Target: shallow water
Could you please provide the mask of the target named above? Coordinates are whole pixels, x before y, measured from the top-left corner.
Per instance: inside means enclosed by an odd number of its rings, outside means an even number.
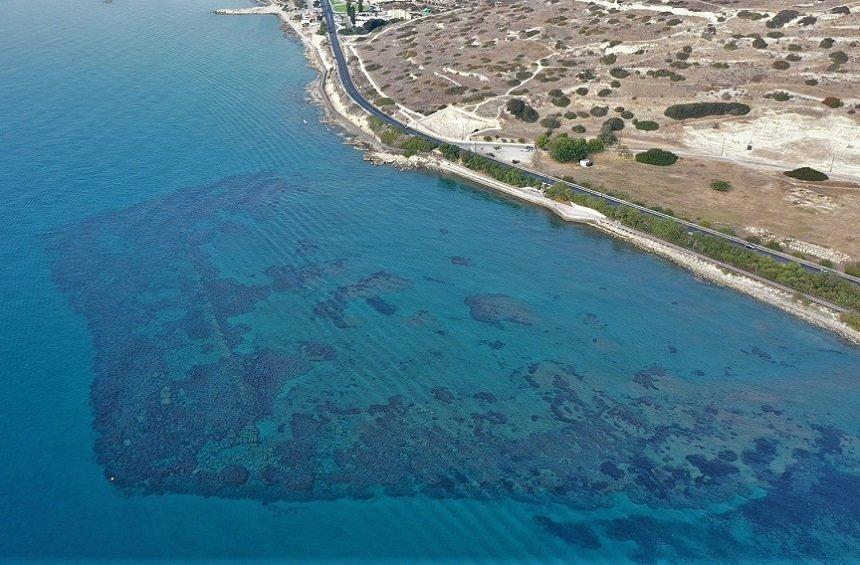
[[[733,292],[696,281],[689,273],[590,230],[562,224],[544,212],[435,175],[372,167],[320,122],[303,89],[314,78],[296,41],[282,36],[275,17],[213,17],[211,1],[79,3],[7,0],[0,6],[0,258],[5,266],[0,311],[0,466],[0,555],[20,557],[302,557],[650,560],[665,558],[860,558],[857,400],[860,352],[838,338]]]

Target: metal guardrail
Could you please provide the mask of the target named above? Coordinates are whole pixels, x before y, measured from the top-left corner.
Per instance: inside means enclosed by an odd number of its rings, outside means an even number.
[[[546,184],[562,182],[578,191],[597,197],[616,205],[626,206],[656,217],[673,221],[691,230],[710,235],[770,257],[783,263],[792,262],[799,265],[809,271],[830,273],[860,286],[860,278],[757,244],[745,240],[680,218],[675,217],[593,189],[516,164],[507,163],[487,155],[480,155],[492,162],[517,169]],[[339,41],[330,0],[321,0],[328,34],[337,65],[338,75],[345,90],[357,105],[387,124],[411,135],[440,144],[449,142],[417,130],[384,113],[367,100],[356,88],[349,73],[344,54]]]

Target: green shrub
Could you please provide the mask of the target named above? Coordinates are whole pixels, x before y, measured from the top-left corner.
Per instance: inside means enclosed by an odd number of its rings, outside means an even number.
[[[586,150],[588,154],[604,152],[606,144],[600,137],[588,140],[586,144]]]
[[[549,116],[540,120],[540,125],[547,129],[556,129],[561,126],[561,122],[557,117],[553,116]]]
[[[657,122],[645,120],[635,122],[635,127],[640,130],[647,131],[653,131],[659,129],[659,125]]]
[[[860,261],[855,261],[845,265],[844,270],[846,274],[857,277],[860,277]]]
[[[576,161],[586,158],[588,154],[587,143],[583,138],[573,139],[564,134],[559,134],[552,139],[548,144],[548,148],[553,159],[558,162],[565,163]]]
[[[770,20],[765,23],[766,27],[773,29],[782,27],[794,19],[800,16],[799,12],[795,10],[781,10]]]
[[[568,107],[571,101],[567,96],[562,95],[560,96],[556,96],[551,99],[552,104],[559,107]]]
[[[602,124],[602,128],[611,130],[612,131],[618,131],[623,130],[625,126],[624,122],[621,118],[613,117],[608,119]]]
[[[835,51],[828,55],[832,62],[832,64],[837,66],[848,62],[849,58],[845,52],[841,51]]]
[[[710,186],[712,189],[721,192],[726,192],[731,189],[731,184],[726,181],[718,180],[711,183]]]
[[[459,161],[461,153],[460,147],[450,144],[443,144],[438,147],[444,158],[451,161]]]
[[[572,189],[565,183],[558,182],[553,185],[544,191],[545,196],[553,200],[561,202],[570,202],[574,196]]]
[[[377,99],[375,103],[377,107],[381,107],[394,105],[395,101],[392,99],[388,97],[382,97]]]
[[[540,181],[531,177],[522,171],[514,167],[493,161],[483,156],[467,151],[461,151],[460,155],[460,159],[463,165],[471,169],[485,174],[501,182],[519,187],[531,186],[536,187],[541,185]]]
[[[537,121],[539,117],[538,113],[534,108],[527,104],[522,99],[514,98],[509,100],[506,106],[507,111],[512,115],[525,122],[529,123],[533,123]]]
[[[830,108],[837,108],[842,107],[843,103],[840,98],[830,96],[823,99],[822,102],[824,105]]]
[[[437,148],[439,144],[423,138],[415,136],[411,136],[399,145],[407,157],[420,153],[428,153]]]
[[[600,60],[601,63],[608,65],[614,64],[617,60],[617,56],[614,53],[603,56]]]
[[[674,153],[657,148],[651,148],[644,152],[640,153],[635,156],[635,160],[640,163],[661,166],[669,166],[673,164],[678,160],[678,156]]]
[[[860,313],[854,311],[845,312],[840,315],[840,320],[852,328],[856,330],[860,331]]]
[[[393,147],[397,147],[404,134],[401,130],[392,127],[375,116],[371,116],[369,119],[369,124],[372,131],[373,131],[383,144]]]
[[[784,172],[783,174],[789,177],[805,181],[824,181],[828,179],[828,175],[809,167],[802,167],[793,170]]]
[[[667,117],[677,120],[710,116],[732,115],[736,116],[745,115],[750,112],[750,107],[742,103],[710,102],[698,102],[696,103],[687,103],[674,105],[667,108],[664,113]]]

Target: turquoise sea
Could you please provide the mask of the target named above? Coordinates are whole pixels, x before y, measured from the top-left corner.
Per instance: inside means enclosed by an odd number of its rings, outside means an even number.
[[[306,87],[314,78],[298,41],[284,36],[275,17],[214,17],[213,8],[246,5],[238,0],[108,1],[0,0],[0,488],[0,558],[282,558],[303,559],[651,561],[684,559],[857,561],[860,557],[860,467],[858,463],[860,349],[749,298],[696,280],[691,274],[584,227],[564,225],[543,211],[446,178],[368,165],[306,100]]]

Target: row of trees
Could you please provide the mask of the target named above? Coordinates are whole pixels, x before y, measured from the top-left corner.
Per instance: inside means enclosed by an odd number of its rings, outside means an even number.
[[[449,161],[462,164],[468,168],[487,175],[501,182],[520,188],[530,186],[537,187],[541,186],[541,182],[515,167],[496,162],[488,158],[469,151],[463,150],[452,144],[443,144],[439,146],[440,153]]]

